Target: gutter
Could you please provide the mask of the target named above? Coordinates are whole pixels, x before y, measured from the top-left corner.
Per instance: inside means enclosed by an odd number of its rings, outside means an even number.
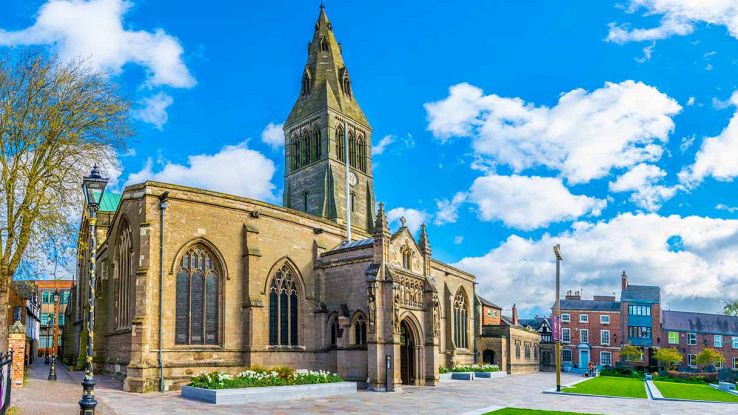
[[[157,361],[158,359],[159,377],[159,392],[165,392],[164,382],[163,361],[162,348],[163,350],[163,301],[164,279],[164,229],[165,211],[168,206],[168,198],[169,192],[165,190],[159,197],[160,219],[160,255],[159,260],[160,264],[159,275],[159,316],[158,351]]]

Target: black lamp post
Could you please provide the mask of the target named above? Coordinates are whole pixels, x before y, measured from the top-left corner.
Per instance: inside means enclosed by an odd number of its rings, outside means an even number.
[[[59,298],[59,290],[55,289],[53,297],[54,301],[54,312],[52,321],[54,325],[53,348],[53,353],[51,357],[49,373],[47,379],[49,380],[56,381],[57,379],[55,367],[56,352],[57,338],[57,323],[58,325],[57,316],[57,306]]]
[[[89,275],[88,294],[87,341],[85,374],[82,383],[83,389],[82,398],[79,402],[80,408],[80,415],[94,415],[97,402],[94,396],[94,390],[95,384],[93,370],[94,313],[95,299],[95,277],[96,243],[96,213],[101,201],[108,179],[102,177],[95,164],[89,176],[84,177],[82,187],[89,214]]]

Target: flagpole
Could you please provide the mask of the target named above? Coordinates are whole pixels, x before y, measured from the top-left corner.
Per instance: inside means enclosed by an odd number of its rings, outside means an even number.
[[[347,235],[347,241],[351,242],[351,217],[350,194],[350,187],[349,176],[350,172],[348,130],[347,120],[344,120],[344,136],[345,158],[345,175],[346,197],[346,213]]]

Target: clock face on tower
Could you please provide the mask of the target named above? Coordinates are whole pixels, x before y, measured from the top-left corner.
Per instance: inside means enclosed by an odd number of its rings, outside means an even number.
[[[350,172],[349,175],[349,184],[352,186],[356,186],[358,179],[355,173],[354,172]]]

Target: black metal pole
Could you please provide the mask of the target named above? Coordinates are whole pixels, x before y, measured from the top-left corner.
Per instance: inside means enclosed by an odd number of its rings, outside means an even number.
[[[80,408],[80,415],[94,415],[97,402],[94,397],[94,389],[95,385],[93,369],[94,317],[95,295],[95,276],[96,236],[95,232],[96,228],[96,206],[89,206],[90,215],[89,228],[90,236],[89,240],[90,254],[89,274],[88,299],[87,340],[86,361],[85,374],[82,382],[83,390],[82,398],[79,402]]]

